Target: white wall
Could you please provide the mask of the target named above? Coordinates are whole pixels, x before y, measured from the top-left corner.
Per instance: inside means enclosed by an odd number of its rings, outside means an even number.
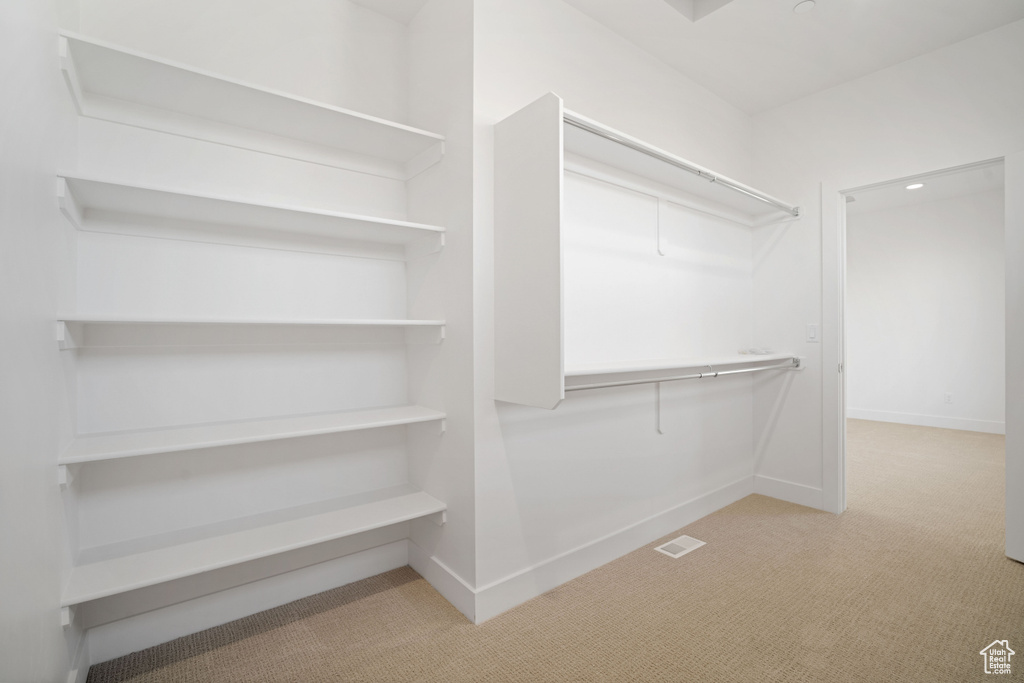
[[[562,229],[565,356],[566,369],[607,362],[644,361],[649,359],[730,355],[754,345],[751,326],[752,231],[749,227],[701,213],[642,192],[570,171],[564,179],[564,219]]]
[[[54,178],[62,152],[73,151],[73,112],[64,99],[57,57],[57,6],[49,2],[11,2],[0,4],[0,82],[5,96],[0,121],[0,284],[0,346],[0,485],[0,681],[64,681],[78,656],[78,630],[65,637],[60,620],[60,596],[70,563],[60,493],[56,480],[56,455],[70,437],[70,405],[66,394],[61,355],[54,342],[54,319],[73,278],[74,239],[55,209]]]
[[[408,111],[408,57],[404,25],[347,0],[302,0],[298,2],[280,2],[276,0],[133,0],[81,0],[80,29],[83,34],[177,62],[274,89],[393,120],[404,121]]]
[[[475,180],[473,169],[473,2],[469,0],[430,0],[409,24],[410,77],[410,115],[414,124],[446,135],[444,161],[409,182],[409,211],[411,219],[446,225],[446,244],[435,265],[412,263],[407,275],[418,291],[408,297],[411,315],[446,319],[446,340],[440,347],[415,347],[411,353],[410,398],[423,405],[444,408],[449,419],[446,434],[435,452],[418,452],[416,443],[411,441],[412,479],[448,505],[448,521],[442,530],[429,522],[414,525],[410,546],[410,564],[470,619],[474,611],[471,587],[476,571],[474,460],[475,411],[473,392],[476,369],[475,361],[473,267],[475,240],[473,221]]]
[[[1024,22],[1018,22],[758,115],[753,119],[757,186],[803,206],[804,218],[789,229],[763,228],[756,237],[755,324],[759,339],[778,347],[805,349],[809,365],[799,384],[794,384],[789,403],[774,413],[774,395],[770,392],[756,397],[756,421],[767,422],[773,413],[776,426],[760,457],[758,473],[787,482],[821,497],[823,482],[822,449],[835,447],[822,441],[822,372],[838,373],[838,366],[822,367],[822,348],[835,343],[838,330],[829,324],[822,327],[823,344],[805,344],[805,324],[822,322],[822,269],[835,267],[822,261],[820,188],[823,182],[837,191],[999,157],[1024,147]],[[826,215],[827,223],[835,225],[835,218]]]
[[[565,107],[741,180],[749,180],[750,125],[746,116],[615,34],[561,2],[486,0],[476,3],[475,76],[476,128],[475,249],[477,438],[476,443],[477,537],[476,619],[483,620],[608,561],[750,491],[752,469],[751,380],[733,378],[710,385],[664,386],[664,436],[655,432],[653,386],[574,394],[553,412],[494,402],[492,125],[550,91],[564,98]],[[615,290],[618,309],[630,315],[627,323],[609,326],[589,285],[610,288],[594,268],[615,262],[622,283],[639,269],[663,284],[683,287],[712,262],[716,247],[739,260],[741,274],[726,317],[741,320],[726,335],[693,352],[736,352],[735,345],[752,343],[749,324],[751,249],[749,231],[734,244],[706,244],[688,255],[678,253],[657,263],[652,248],[639,255],[637,243],[606,253],[609,244],[652,237],[652,221],[639,219],[631,227],[607,215],[603,245],[577,244],[566,256],[566,277],[581,275],[566,285],[566,351],[581,362],[635,348],[630,325],[640,319],[637,307],[665,300],[653,287],[642,292]],[[606,204],[616,191],[572,179],[565,202],[588,204],[587,191]],[[703,344],[694,330],[716,314],[704,312],[694,327],[677,326],[670,338]],[[700,307],[700,301],[680,296],[681,310],[669,313],[672,326]],[[608,346],[587,336],[595,324],[616,335]],[[642,352],[677,357],[680,350],[666,344]],[[649,205],[640,210],[650,219]],[[586,242],[585,229],[576,236]]]
[[[994,191],[847,216],[847,413],[849,417],[1005,434],[1005,346],[1004,219],[1003,192]]]

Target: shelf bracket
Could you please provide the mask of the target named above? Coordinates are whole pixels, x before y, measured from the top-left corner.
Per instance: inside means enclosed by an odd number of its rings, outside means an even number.
[[[74,60],[71,54],[69,43],[65,36],[59,37],[58,52],[62,74],[71,94],[78,114],[84,115],[83,107],[84,103],[84,99]]]
[[[446,236],[444,232],[439,232],[433,235],[421,238],[408,244],[405,249],[405,256],[407,260],[411,260],[436,254],[442,251],[446,244]]]
[[[65,321],[57,321],[55,329],[55,339],[60,350],[68,350],[78,348],[71,328]]]
[[[709,375],[713,377],[718,377],[718,373],[711,364],[705,366],[711,371],[707,373],[700,373],[699,379],[703,379],[705,375]]]
[[[57,481],[62,490],[66,490],[70,485],[73,480],[73,475],[68,466],[66,465],[58,465]]]
[[[441,420],[440,418],[440,432],[438,432],[442,435],[446,433],[447,426],[446,423],[447,422],[446,418],[442,418]]]
[[[63,629],[67,630],[71,628],[75,615],[75,608],[71,606],[65,606],[61,608],[61,624]]]
[[[446,334],[446,326],[442,323],[441,325],[425,327],[421,326],[411,327],[406,328],[405,337],[406,342],[412,344],[432,344],[439,345],[445,340]]]
[[[437,163],[442,159],[445,151],[445,145],[444,141],[439,141],[405,163],[405,180],[410,180]]]
[[[664,434],[662,427],[662,423],[661,418],[662,418],[661,399],[661,382],[654,383],[655,391],[655,418],[656,430],[658,434]]]
[[[445,525],[447,521],[447,512],[448,511],[444,510],[432,516],[432,520],[437,526],[441,527]]]
[[[77,230],[83,230],[83,213],[68,184],[65,178],[58,176],[56,192],[58,208]]]

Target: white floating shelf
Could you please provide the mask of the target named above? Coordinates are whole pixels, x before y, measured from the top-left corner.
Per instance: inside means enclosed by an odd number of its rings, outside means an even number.
[[[406,343],[439,343],[445,339],[445,320],[370,319],[277,319],[181,318],[160,318],[94,315],[64,316],[57,321],[56,340],[61,351],[97,345],[95,337],[104,327],[114,333],[101,336],[100,346],[121,346],[121,342],[111,343],[111,337],[123,337],[131,345],[138,345],[140,338],[147,339],[141,345],[161,344],[180,345],[184,343],[179,334],[162,342],[162,335],[141,335],[126,331],[132,328],[137,332],[160,327],[176,328],[179,333],[188,330],[207,330],[234,331],[229,342],[209,340],[209,335],[204,336],[205,343],[245,344],[251,342],[249,333],[259,329],[285,331],[307,330],[309,334],[334,330],[339,333],[345,330],[404,329]],[[278,343],[289,343],[278,338]]]
[[[440,320],[376,319],[272,319],[186,318],[152,318],[123,316],[85,315],[63,316],[60,321],[66,323],[89,324],[187,325],[276,325],[299,326],[388,326],[404,327],[425,326],[444,326],[446,321]]]
[[[60,208],[75,227],[82,230],[232,243],[236,241],[245,244],[248,237],[270,234],[307,236],[320,241],[340,241],[403,246],[430,240],[430,250],[435,251],[443,246],[445,228],[426,224],[290,206],[249,202],[226,197],[115,182],[100,179],[64,174],[58,178],[57,196]],[[406,257],[405,250],[399,250],[398,255]]]
[[[404,489],[384,491],[375,496],[361,496],[329,502],[333,509],[324,510],[322,503],[305,507],[302,516],[254,526],[159,548],[97,560],[74,567],[63,595],[62,606],[70,606],[290,551],[431,515],[443,515],[447,506],[427,493]],[[103,548],[90,550],[94,556],[103,554]]]
[[[409,126],[226,77],[69,32],[60,33],[61,69],[81,115],[199,139],[402,179],[410,178],[441,159],[444,136]]]
[[[58,465],[71,465],[154,454],[169,453],[224,446],[295,438],[445,420],[445,413],[420,406],[416,405],[244,421],[194,425],[179,427],[77,436],[58,460]]]

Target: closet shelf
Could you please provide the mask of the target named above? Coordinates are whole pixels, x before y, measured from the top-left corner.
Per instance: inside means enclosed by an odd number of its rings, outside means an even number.
[[[97,559],[74,566],[63,595],[62,606],[70,606],[131,591],[294,550],[431,515],[438,515],[441,522],[447,505],[425,493],[406,486],[392,489],[315,504],[296,509],[235,522],[233,530],[160,547],[124,553],[125,544],[114,548],[96,548],[82,553]],[[201,528],[196,534],[206,534]]]
[[[65,350],[98,345],[103,346],[138,345],[143,338],[142,345],[156,344],[178,346],[184,343],[193,344],[182,340],[180,332],[218,331],[225,334],[231,332],[229,341],[212,341],[209,334],[201,335],[204,340],[199,345],[211,343],[246,344],[254,341],[269,330],[299,332],[303,336],[315,336],[323,341],[321,332],[353,334],[358,330],[405,330],[405,342],[410,343],[441,343],[445,337],[445,320],[375,319],[325,319],[235,318],[142,317],[111,315],[84,315],[64,316],[57,321],[56,340],[60,349]],[[177,329],[170,338],[162,334],[142,334],[146,330],[160,327]],[[276,343],[302,343],[294,337],[286,341],[275,335]],[[105,328],[113,334],[100,334]]]
[[[597,364],[566,369],[564,379],[564,392],[692,379],[700,379],[773,370],[799,370],[803,368],[802,358],[792,354],[735,354],[737,355],[700,358],[670,359],[635,362]]]
[[[244,245],[246,233],[296,234],[322,240],[339,240],[404,246],[431,239],[434,252],[442,247],[445,229],[439,226],[338,212],[237,200],[227,197],[123,183],[68,174],[58,176],[58,202],[62,211],[75,227],[82,230],[232,243],[236,240]]]
[[[724,369],[740,365],[794,359],[795,354],[739,354],[703,357],[693,357],[673,359],[657,359],[646,361],[633,361],[614,363],[600,363],[566,367],[564,374],[567,377],[590,376],[613,374],[646,372],[668,370],[697,369],[709,366]]]
[[[601,166],[612,168],[618,176],[623,172],[648,180],[682,193],[681,203],[714,213],[721,212],[731,220],[752,226],[776,219],[792,220],[799,217],[800,209],[763,192],[574,112],[563,109],[563,136],[566,169],[605,179],[606,174],[579,159],[595,161]]]
[[[420,129],[226,77],[69,32],[60,33],[60,53],[62,73],[81,115],[238,147],[406,180],[437,162],[443,153],[444,136]]]
[[[193,318],[153,318],[122,316],[99,316],[80,315],[62,317],[59,321],[68,324],[127,324],[150,325],[276,325],[299,326],[390,326],[404,327],[425,326],[444,326],[446,321],[440,320],[378,319],[268,319]]]
[[[58,465],[69,465],[148,455],[250,443],[278,440],[445,420],[445,413],[420,406],[402,406],[232,422],[191,425],[181,427],[83,435],[76,438],[58,460]]]
[[[661,202],[675,203],[750,227],[778,220],[795,221],[800,209],[565,108],[562,99],[550,92],[494,125],[494,273],[495,399],[506,402],[554,410],[565,397],[569,378],[579,369],[565,370],[566,344],[566,254],[573,247],[567,240],[567,210],[573,209],[564,199],[567,170],[642,192],[651,198],[653,230],[647,232],[645,219],[635,226],[649,236],[652,253],[661,232]],[[650,371],[609,364],[604,374]],[[602,246],[610,255],[615,254],[610,241]],[[670,361],[662,370],[678,367],[676,361]],[[669,311],[651,313],[670,315]]]

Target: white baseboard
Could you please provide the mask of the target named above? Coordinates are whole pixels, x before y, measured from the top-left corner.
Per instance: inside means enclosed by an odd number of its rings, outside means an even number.
[[[409,563],[408,542],[400,540],[356,553],[172,605],[90,628],[87,632],[89,663],[99,663],[162,643],[296,600],[405,566]]]
[[[1005,435],[1006,431],[1005,422],[906,413],[848,408],[845,413],[848,418],[931,427]]]
[[[414,542],[409,541],[409,565],[417,572],[449,602],[467,617],[470,621],[475,623],[476,601],[476,592],[464,579],[435,557],[429,555]]]
[[[754,475],[753,489],[755,493],[820,510],[824,508],[823,490],[821,489],[761,475]]]
[[[746,475],[739,480],[675,506],[667,510],[612,533],[479,588],[475,591],[476,595],[475,623],[481,623],[585,573],[599,567],[753,493],[752,478]]]

